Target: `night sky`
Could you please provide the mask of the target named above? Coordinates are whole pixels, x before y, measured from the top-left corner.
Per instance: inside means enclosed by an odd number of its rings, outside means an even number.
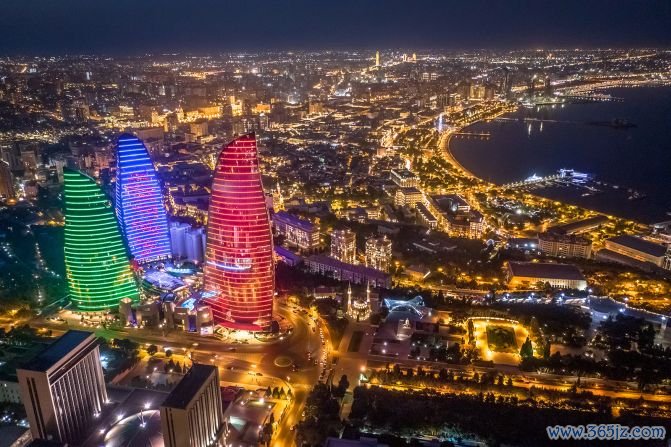
[[[0,55],[45,55],[71,53],[138,54],[145,52],[188,52],[202,54],[222,51],[259,50],[376,48],[387,49],[442,49],[453,50],[487,48],[498,49],[518,48],[629,47],[642,46],[671,47],[671,0],[461,0],[233,0],[0,0]]]

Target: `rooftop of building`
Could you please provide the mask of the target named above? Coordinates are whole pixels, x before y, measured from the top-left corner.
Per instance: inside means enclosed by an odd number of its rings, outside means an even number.
[[[460,196],[456,194],[442,194],[438,195],[432,195],[431,198],[435,203],[438,208],[444,213],[456,213],[459,208],[468,208],[470,211],[470,207],[467,201]]]
[[[94,334],[90,332],[78,330],[69,330],[50,345],[21,367],[21,369],[44,372],[48,370],[59,361],[66,356],[78,346],[86,341],[90,338],[95,338]]]
[[[411,171],[406,169],[392,169],[391,173],[393,173],[399,177],[405,179],[410,179],[417,178],[417,175]]]
[[[514,276],[522,277],[549,278],[563,280],[586,280],[581,272],[576,266],[569,264],[547,263],[519,262],[509,262],[509,268]]]
[[[419,212],[427,218],[432,219],[432,220],[436,219],[435,217],[425,205],[421,203],[417,203],[416,207],[418,211]]]
[[[200,364],[195,363],[168,396],[161,406],[166,407],[182,409],[185,409],[194,397],[194,396],[203,385],[203,383],[209,379],[212,374],[218,374],[216,366]]]
[[[377,439],[373,438],[361,437],[360,439],[356,440],[343,439],[330,437],[326,441],[324,445],[326,447],[388,447],[388,445],[378,443]]]
[[[576,233],[586,229],[604,224],[608,222],[608,217],[602,215],[598,215],[577,221],[565,224],[559,225],[554,226],[549,228],[548,231],[557,233],[568,234]]]
[[[668,249],[663,245],[648,241],[639,237],[628,235],[621,235],[608,239],[607,241],[629,248],[633,249],[651,256],[658,257],[664,256]]]
[[[575,244],[582,245],[590,245],[592,241],[585,237],[574,234],[569,234],[553,232],[545,232],[543,233],[539,233],[538,238],[540,241],[559,242]]]
[[[279,220],[283,221],[288,224],[302,229],[305,231],[314,231],[316,227],[312,222],[302,219],[297,216],[292,214],[285,211],[279,211],[273,215],[273,221]]]
[[[422,192],[416,187],[402,187],[404,188],[400,188],[399,191],[406,195],[411,194],[422,194]]]
[[[384,279],[390,276],[386,273],[366,266],[360,265],[349,264],[328,256],[320,254],[310,255],[306,260],[309,262],[317,262],[331,267],[354,272],[357,272],[366,277]]]
[[[67,447],[67,445],[56,441],[43,440],[39,439],[35,439],[26,447]]]

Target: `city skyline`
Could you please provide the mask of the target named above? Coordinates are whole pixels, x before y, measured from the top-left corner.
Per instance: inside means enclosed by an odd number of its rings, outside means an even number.
[[[615,6],[607,0],[578,1],[571,0],[554,4],[527,0],[513,3],[481,0],[470,2],[422,0],[411,5],[405,2],[373,0],[364,2],[347,1],[325,4],[297,0],[289,9],[285,2],[258,0],[247,2],[225,2],[201,1],[187,7],[179,0],[161,2],[101,1],[70,0],[56,3],[41,1],[31,3],[9,0],[3,6],[3,14],[0,18],[0,55],[112,54],[140,55],[147,52],[160,53],[182,52],[204,54],[232,51],[351,49],[449,49],[453,50],[531,48],[594,48],[663,47],[671,44],[671,31],[667,25],[671,19],[671,7],[666,1],[638,2],[631,0],[620,2]],[[144,21],[151,16],[160,20],[161,26],[155,27]],[[218,26],[223,17],[226,27]]]
[[[599,426],[603,446],[628,437],[647,447],[666,447],[671,433],[671,199],[668,168],[671,164],[671,53],[668,7],[660,2],[452,2],[448,1],[226,2],[36,0],[31,6],[8,0],[0,18],[0,417],[7,442],[31,447],[61,440],[75,447],[216,447],[231,446],[342,447],[478,446],[551,447],[585,427]],[[588,49],[603,42],[628,48]],[[571,446],[600,445],[591,439]]]

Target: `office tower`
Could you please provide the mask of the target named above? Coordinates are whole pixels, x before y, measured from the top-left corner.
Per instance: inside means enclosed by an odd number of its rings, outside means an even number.
[[[87,437],[93,421],[102,411],[107,397],[98,344],[95,334],[86,331],[70,330],[30,361],[17,370],[21,397],[25,407],[33,439],[49,440],[76,445]]]
[[[346,263],[352,264],[356,264],[356,234],[349,229],[345,229],[343,230],[334,230],[331,234],[331,244],[330,255],[334,258]]]
[[[207,447],[220,445],[223,432],[225,427],[224,422],[218,371],[217,366],[198,364],[194,364],[165,400],[160,409],[163,438],[166,447]]]
[[[134,301],[138,299],[139,295],[114,213],[107,198],[93,179],[78,171],[74,171],[66,168],[64,172],[65,224],[65,242],[64,249],[67,281],[71,300],[79,311],[102,311],[116,307],[122,298],[129,298]]]
[[[379,51],[376,51],[375,60],[375,65],[376,67],[380,67],[380,55]]]
[[[10,167],[9,163],[3,160],[0,160],[0,197],[10,199],[15,197],[13,177]]]
[[[137,137],[128,134],[124,134],[119,137],[117,146],[116,214],[123,234],[126,240],[130,253],[138,263],[148,262],[171,257],[171,251],[167,219],[161,189],[154,166],[144,145]]]
[[[391,264],[392,252],[392,242],[384,236],[382,237],[377,237],[369,238],[366,242],[365,248],[366,266],[382,271],[388,271]]]
[[[215,170],[208,216],[207,241],[204,274],[204,288],[207,294],[214,294],[209,301],[212,307],[215,323],[230,327],[249,330],[263,330],[271,324],[274,289],[273,245],[269,217],[265,202],[259,166],[255,134],[249,134],[240,137],[225,145],[219,155]]]
[[[202,263],[204,259],[205,235],[203,228],[194,228],[187,232],[185,241],[186,247],[186,258],[190,261],[198,264]]]

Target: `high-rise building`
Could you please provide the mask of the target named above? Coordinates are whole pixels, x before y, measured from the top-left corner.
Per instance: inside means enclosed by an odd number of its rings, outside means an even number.
[[[581,258],[591,258],[592,249],[592,241],[584,237],[576,235],[565,235],[553,232],[545,232],[538,235],[539,242],[538,245],[539,251],[548,256],[572,258],[572,257]]]
[[[249,330],[263,330],[271,324],[275,280],[274,275],[272,233],[262,185],[255,134],[241,136],[224,146],[219,156],[215,170],[208,216],[207,241],[204,272],[204,289],[207,294],[214,294],[209,300],[212,307],[215,324]]]
[[[10,198],[10,199],[15,197],[13,177],[10,167],[9,163],[3,160],[0,160],[0,197],[6,198]]]
[[[380,67],[380,52],[378,51],[376,51],[375,60],[375,65],[376,67]]]
[[[21,397],[25,407],[33,439],[48,440],[76,445],[87,437],[93,421],[103,410],[107,397],[97,338],[94,333],[84,331],[70,330],[30,361],[17,370]]]
[[[365,248],[366,266],[382,271],[388,271],[390,267],[392,258],[392,242],[384,236],[382,237],[377,237],[369,238],[366,242]]]
[[[138,263],[146,262],[169,258],[171,251],[167,219],[161,189],[154,166],[142,141],[130,134],[124,134],[119,137],[117,146],[116,214],[123,234],[126,240],[130,253]]]
[[[139,298],[138,289],[134,279],[118,225],[108,199],[93,179],[78,171],[74,171],[66,168],[64,172],[65,224],[64,236],[65,240],[64,246],[66,273],[71,300],[79,311],[102,311],[116,307],[122,298],[129,298],[134,301]]]
[[[330,255],[334,258],[346,263],[352,264],[356,264],[356,234],[348,228],[343,230],[334,230],[331,234],[331,244]]]
[[[186,258],[190,261],[198,264],[202,263],[204,259],[205,243],[205,233],[203,228],[194,228],[186,233]]]
[[[411,171],[404,169],[392,169],[390,175],[391,180],[400,187],[420,187],[419,177]]]
[[[217,366],[198,364],[194,364],[165,400],[160,409],[163,438],[166,447],[209,447],[222,445],[222,436],[225,428],[218,372]]]
[[[191,227],[188,223],[172,222],[170,225],[170,237],[172,252],[172,256],[177,259],[184,258],[187,256],[186,245],[186,236]]]

